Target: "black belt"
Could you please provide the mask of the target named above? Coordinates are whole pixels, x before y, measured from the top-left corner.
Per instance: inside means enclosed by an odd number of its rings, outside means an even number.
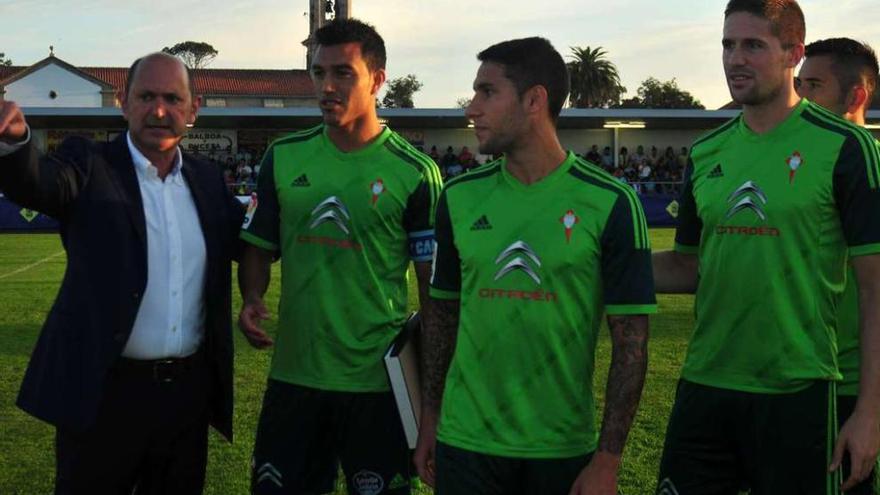
[[[170,358],[151,360],[142,360],[120,357],[113,368],[117,375],[154,381],[160,383],[169,383],[179,379],[188,372],[203,364],[205,360],[204,351],[200,349],[194,354],[181,358]]]

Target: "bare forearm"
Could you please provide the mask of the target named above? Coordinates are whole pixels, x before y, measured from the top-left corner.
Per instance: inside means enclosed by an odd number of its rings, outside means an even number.
[[[609,316],[608,323],[612,338],[612,358],[606,388],[606,398],[602,426],[599,441],[599,450],[617,456],[621,455],[640,400],[641,392],[644,384],[647,366],[648,317],[643,315]]]
[[[690,294],[695,293],[697,287],[698,271],[698,259],[696,255],[685,254],[674,251],[665,251],[652,254],[653,275],[656,293],[679,293]]]
[[[261,299],[267,290],[271,274],[272,253],[266,250],[251,245],[247,245],[243,250],[238,270],[238,279],[240,292],[244,301],[248,301],[256,299]]]
[[[460,307],[460,300],[447,300],[431,298],[423,322],[421,345],[422,355],[422,405],[424,413],[436,415],[439,411],[446,377],[451,361],[455,346],[458,328]]]

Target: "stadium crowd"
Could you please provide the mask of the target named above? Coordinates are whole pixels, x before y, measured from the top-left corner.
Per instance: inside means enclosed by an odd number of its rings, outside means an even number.
[[[605,146],[600,153],[598,145],[593,144],[581,157],[601,167],[620,181],[632,185],[639,194],[678,194],[682,181],[682,175],[687,163],[688,147],[681,147],[677,153],[672,146],[667,146],[662,153],[657,146],[653,146],[647,151],[644,145],[639,145],[634,152],[630,152],[626,146],[619,147],[617,166],[610,146]],[[476,155],[465,145],[456,153],[452,145],[447,146],[445,152],[441,155],[436,145],[432,145],[427,153],[439,167],[444,180],[457,176],[491,161],[495,157]]]

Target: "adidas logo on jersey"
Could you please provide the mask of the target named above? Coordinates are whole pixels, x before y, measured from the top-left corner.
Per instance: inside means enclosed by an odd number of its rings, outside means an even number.
[[[475,221],[471,228],[472,231],[481,230],[489,230],[493,228],[486,215],[482,215],[477,221]]]
[[[291,184],[291,186],[298,187],[306,187],[310,186],[310,183],[306,175],[307,174],[302,174],[302,175],[295,179]]]
[[[719,178],[724,177],[724,174],[720,163],[715,168],[711,170],[708,176],[708,178]]]

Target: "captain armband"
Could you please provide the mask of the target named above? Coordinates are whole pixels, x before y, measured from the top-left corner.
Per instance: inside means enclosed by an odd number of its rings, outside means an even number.
[[[410,258],[415,262],[426,262],[431,261],[433,257],[435,241],[434,234],[434,230],[425,230],[421,231],[408,233],[409,250]]]

